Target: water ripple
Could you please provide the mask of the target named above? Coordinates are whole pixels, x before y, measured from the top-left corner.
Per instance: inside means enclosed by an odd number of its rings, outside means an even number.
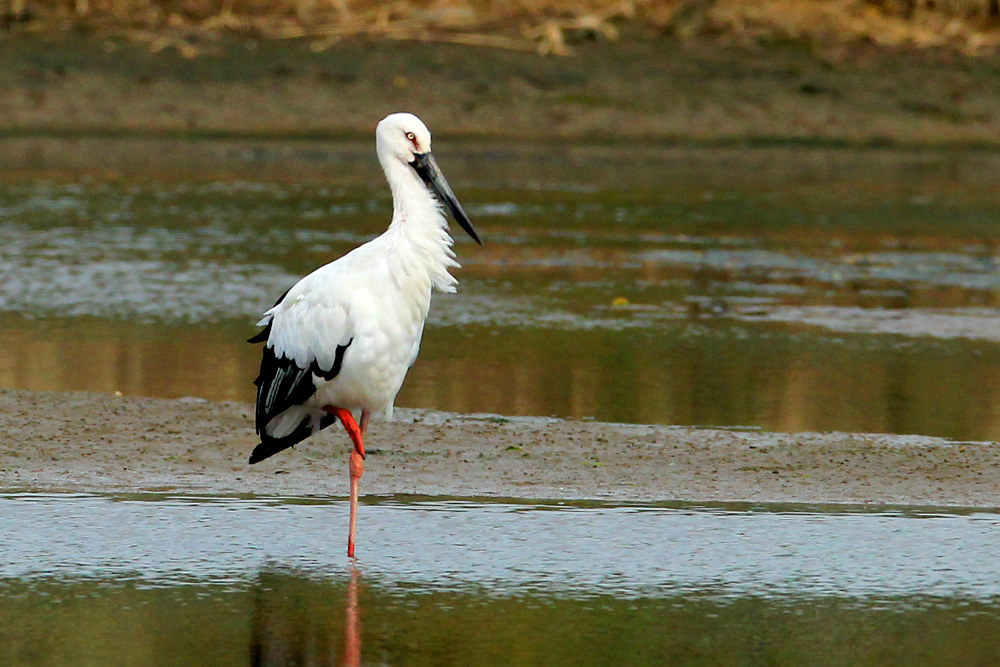
[[[915,595],[987,600],[1000,597],[999,514],[984,512],[968,514],[891,511],[796,511],[699,507],[677,508],[622,506],[522,505],[441,499],[418,502],[380,501],[361,507],[359,555],[367,577],[392,585],[415,585],[444,590],[483,586],[495,592],[536,591],[575,597],[598,595],[638,596],[711,591],[714,595],[880,597]],[[288,568],[337,579],[346,563],[342,547],[347,518],[347,503],[275,499],[119,498],[84,495],[8,494],[0,497],[4,520],[0,545],[0,577],[9,579],[68,578],[136,579],[151,584],[251,581],[262,568]]]

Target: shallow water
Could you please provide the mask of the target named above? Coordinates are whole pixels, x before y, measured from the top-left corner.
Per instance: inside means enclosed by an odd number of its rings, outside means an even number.
[[[343,553],[346,503],[298,499],[9,494],[0,497],[0,656],[4,665],[149,664],[480,664],[484,665],[593,664],[951,665],[960,653],[963,664],[989,664],[1000,650],[999,515],[992,512],[943,513],[931,509],[844,509],[768,506],[638,506],[489,503],[456,499],[382,499],[362,505],[357,564],[351,567]]]
[[[999,218],[1000,154],[784,148],[746,150],[600,146],[578,148],[451,143],[438,138],[439,160],[488,244],[481,248],[459,238],[461,292],[436,298],[421,353],[397,404],[456,411],[591,418],[610,421],[929,434],[968,440],[1000,439],[1000,382],[997,377],[1000,279],[994,222]],[[0,326],[8,353],[0,364],[0,386],[250,400],[260,351],[244,343],[260,313],[299,276],[380,232],[391,214],[388,196],[368,142],[349,143],[45,139],[0,140],[0,155],[8,166],[0,181]]]

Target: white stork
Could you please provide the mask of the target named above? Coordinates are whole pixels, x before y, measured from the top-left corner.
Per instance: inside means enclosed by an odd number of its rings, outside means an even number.
[[[350,455],[350,515],[348,555],[354,557],[358,490],[365,455],[363,442],[371,414],[391,419],[394,401],[408,369],[416,359],[433,288],[454,293],[457,281],[448,271],[457,264],[442,204],[447,206],[463,229],[479,244],[480,239],[431,154],[431,134],[422,121],[410,113],[395,113],[382,120],[376,128],[377,155],[393,194],[393,218],[386,232],[299,280],[267,311],[258,326],[266,327],[249,342],[265,342],[257,384],[256,429],[261,441],[250,454],[251,465],[295,444],[340,420],[355,446]],[[360,412],[360,427],[354,419]]]

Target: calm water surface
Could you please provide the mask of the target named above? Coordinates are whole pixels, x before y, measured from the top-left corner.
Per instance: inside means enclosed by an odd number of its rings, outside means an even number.
[[[612,665],[919,665],[992,664],[1000,653],[999,515],[992,512],[943,513],[932,510],[861,510],[774,506],[656,507],[488,503],[460,500],[385,499],[363,505],[358,562],[352,567],[341,552],[346,503],[264,498],[216,499],[71,495],[0,495],[0,661],[5,665],[155,664],[268,665]]]
[[[1000,439],[1000,279],[996,224],[1000,217],[1000,154],[796,149],[682,149],[629,146],[576,148],[453,143],[438,137],[439,160],[487,242],[482,249],[460,237],[460,293],[436,297],[421,354],[397,402],[402,406],[632,422],[763,427],[781,431],[828,430],[916,433],[975,440]],[[0,140],[0,330],[7,353],[0,362],[0,386],[251,400],[259,350],[245,343],[260,312],[300,276],[384,230],[392,209],[370,142],[336,144],[133,140],[62,140],[37,138]]]

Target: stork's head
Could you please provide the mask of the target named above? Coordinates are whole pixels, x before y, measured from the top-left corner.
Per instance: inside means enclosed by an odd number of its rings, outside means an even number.
[[[431,152],[431,134],[425,124],[415,115],[408,113],[394,113],[383,119],[377,126],[376,135],[377,151],[380,159],[393,158],[409,163],[413,161],[416,154]]]
[[[387,174],[391,171],[390,167],[394,162],[406,165],[416,173],[421,180],[452,213],[459,225],[478,243],[482,243],[466,214],[439,168],[431,153],[431,135],[425,124],[415,115],[408,113],[394,113],[380,121],[376,130],[377,155]]]

